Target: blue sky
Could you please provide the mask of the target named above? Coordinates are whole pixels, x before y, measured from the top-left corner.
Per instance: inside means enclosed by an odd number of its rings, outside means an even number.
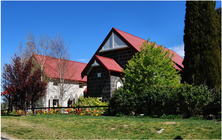
[[[112,1],[108,2],[104,1],[98,1],[94,2],[86,1],[69,1],[65,2],[57,1],[54,2],[50,1],[34,1],[36,2],[26,1],[19,2],[11,1],[2,1],[1,4],[1,71],[4,64],[6,63],[10,63],[10,58],[18,49],[19,44],[21,43],[25,44],[25,37],[29,31],[36,37],[46,34],[54,38],[58,32],[69,43],[69,52],[72,60],[87,63],[91,58],[103,41],[113,26],[114,27],[144,39],[150,38],[150,41],[154,41],[158,44],[174,50],[183,57],[183,38],[184,32],[185,6],[186,1],[142,1],[138,2],[132,1]],[[217,7],[221,6],[221,1],[217,1]]]

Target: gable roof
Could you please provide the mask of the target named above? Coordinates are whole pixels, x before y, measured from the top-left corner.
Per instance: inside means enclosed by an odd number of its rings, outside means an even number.
[[[129,47],[131,46],[132,47],[139,52],[140,50],[140,45],[142,45],[145,40],[146,42],[146,40],[135,36],[120,30],[115,28],[114,27],[111,31],[113,30],[115,34],[116,32],[117,36],[121,36],[130,44]],[[183,66],[182,61],[183,63],[183,58],[174,51],[167,48],[166,49],[170,51],[171,55],[174,54],[174,57],[172,59],[175,63],[176,65],[174,67],[179,70],[181,71],[183,70]],[[155,47],[157,47],[161,45],[155,44]],[[150,41],[149,43],[151,43]]]
[[[60,64],[65,66],[62,73],[64,74],[64,79],[66,80],[70,80],[83,82],[87,82],[87,78],[86,76],[82,78],[81,75],[81,73],[86,66],[87,65],[86,63],[82,63],[74,61],[62,59],[61,59]],[[33,54],[34,57],[41,66],[42,63],[43,65],[43,70],[47,77],[52,78],[58,79],[60,78],[59,73],[59,69],[58,64],[59,62],[57,58],[46,56],[35,54]],[[44,61],[40,61],[43,60],[45,60]],[[43,64],[42,62],[43,62],[45,63]]]
[[[123,73],[122,69],[119,65],[114,59],[105,57],[104,56],[94,55],[92,59],[91,59],[89,63],[85,68],[83,71],[81,76],[84,76],[85,74],[85,72],[86,74],[95,60],[104,70],[108,72],[108,73],[110,77],[110,74],[114,72],[115,74],[115,72],[119,73]]]
[[[97,61],[100,65],[103,65],[106,69],[107,70],[108,70],[109,74],[109,76],[111,71],[121,73],[123,73],[122,69],[119,65],[114,59],[101,56],[95,55],[95,57]]]
[[[140,51],[140,45],[142,45],[145,40],[146,42],[146,40],[133,35],[120,30],[115,28],[112,28],[111,30],[102,43],[96,52],[87,65],[83,71],[81,75],[84,76],[90,68],[93,63],[94,56],[99,54],[99,52],[107,41],[111,35],[113,33],[123,41],[126,45],[132,49],[135,53]],[[175,52],[172,50],[165,48],[170,51],[171,55],[174,54],[174,57],[172,58],[175,64],[174,68],[175,67],[178,70],[182,71],[183,70],[183,66],[182,61],[183,63],[183,58]],[[155,47],[160,46],[156,44]]]

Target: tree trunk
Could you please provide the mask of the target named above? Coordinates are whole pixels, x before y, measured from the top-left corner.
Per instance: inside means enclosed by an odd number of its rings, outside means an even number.
[[[32,111],[34,115],[34,105],[32,101]]]
[[[7,114],[9,115],[10,107],[11,106],[10,103],[10,95],[9,93],[8,105],[8,110]]]

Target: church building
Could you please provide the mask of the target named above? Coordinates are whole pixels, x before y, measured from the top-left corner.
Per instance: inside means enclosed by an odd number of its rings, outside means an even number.
[[[140,46],[146,40],[130,34],[115,28],[112,28],[98,49],[89,62],[83,70],[81,74],[81,77],[87,76],[87,91],[84,96],[87,97],[100,97],[103,101],[107,101],[112,95],[115,90],[119,87],[123,85],[120,79],[123,74],[122,68],[125,69],[128,62],[133,56],[136,53],[140,51]],[[181,72],[183,69],[183,58],[174,51],[169,49],[170,53],[174,53],[173,62],[174,60],[175,65],[174,67]]]

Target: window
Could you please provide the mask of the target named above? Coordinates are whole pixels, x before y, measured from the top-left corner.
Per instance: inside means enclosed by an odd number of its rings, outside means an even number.
[[[73,100],[73,104],[75,104],[75,97]]]
[[[117,81],[117,90],[120,86],[121,87],[124,85],[119,81]]]
[[[79,83],[79,88],[83,88],[83,83]]]
[[[101,77],[101,73],[97,73],[97,77]]]
[[[69,99],[67,105],[67,107],[71,107],[72,105],[72,100]]]
[[[59,100],[57,99],[53,99],[53,107],[59,107]]]
[[[56,86],[58,85],[58,80],[53,80],[53,85]]]

